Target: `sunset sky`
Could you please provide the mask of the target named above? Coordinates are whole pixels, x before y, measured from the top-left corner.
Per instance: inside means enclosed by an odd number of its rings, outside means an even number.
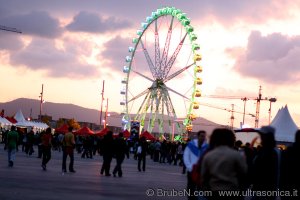
[[[60,103],[69,103],[92,109],[100,109],[102,83],[105,79],[105,98],[109,98],[109,111],[120,112],[121,88],[121,80],[124,76],[122,71],[132,38],[136,36],[136,31],[149,15],[154,11],[163,6],[173,6],[182,10],[189,17],[197,35],[201,48],[203,72],[202,77],[203,81],[202,90],[203,96],[209,96],[216,95],[221,98],[211,98],[203,97],[200,102],[213,105],[220,108],[231,109],[231,104],[235,104],[235,110],[243,112],[244,105],[240,97],[248,97],[246,112],[255,114],[256,103],[253,99],[258,96],[259,86],[262,86],[262,98],[276,97],[278,101],[272,104],[272,118],[276,115],[279,108],[288,105],[289,110],[296,124],[300,125],[300,0],[192,0],[188,1],[176,0],[111,0],[107,1],[101,0],[53,0],[49,1],[33,0],[0,0],[0,25],[20,29],[22,34],[0,31],[0,72],[1,76],[0,93],[0,102],[7,102],[21,97],[34,99],[38,99],[44,83],[44,101]],[[208,107],[200,104],[199,116],[220,124],[229,125],[231,113],[227,111]],[[268,123],[269,101],[262,101],[260,112],[260,125]],[[242,121],[242,114],[235,113],[235,127]],[[254,118],[247,115],[245,122],[254,127]],[[38,108],[33,112],[38,114]],[[238,99],[229,99],[234,96]],[[51,115],[51,111],[46,112]]]

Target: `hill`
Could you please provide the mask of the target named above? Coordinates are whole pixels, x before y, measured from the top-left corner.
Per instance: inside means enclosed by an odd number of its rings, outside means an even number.
[[[60,118],[73,118],[79,121],[86,122],[99,123],[100,114],[99,111],[82,107],[72,104],[59,103],[45,102],[42,108],[42,114],[52,116],[53,120],[57,120]],[[19,110],[21,110],[26,118],[30,116],[30,112],[33,119],[37,119],[40,111],[40,101],[38,100],[24,98],[20,98],[9,102],[4,103],[0,103],[0,109],[5,109],[5,116],[12,116]]]
[[[52,120],[57,120],[60,118],[65,118],[69,119],[73,118],[77,121],[82,122],[89,122],[99,124],[100,114],[99,110],[86,108],[72,104],[58,103],[47,102],[43,104],[43,110],[42,114],[52,116]],[[20,109],[23,113],[25,118],[30,117],[30,112],[33,119],[37,119],[40,111],[40,101],[38,100],[24,98],[20,98],[9,102],[0,103],[0,110],[5,109],[5,116],[14,116]],[[222,126],[204,118],[199,117],[193,122],[194,126],[193,131],[195,132],[201,129],[206,130],[209,134],[214,128]],[[120,114],[116,113],[111,113],[110,111],[110,115],[107,119],[109,126],[116,126],[121,127],[121,118]],[[102,118],[104,120],[104,112]]]

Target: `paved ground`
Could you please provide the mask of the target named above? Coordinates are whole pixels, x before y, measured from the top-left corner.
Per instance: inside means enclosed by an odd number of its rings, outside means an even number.
[[[148,158],[146,168],[146,172],[137,172],[137,161],[132,158],[124,160],[123,171],[124,175],[122,178],[114,177],[106,177],[99,174],[99,170],[102,164],[102,159],[99,155],[91,159],[82,159],[78,153],[75,157],[75,167],[76,173],[67,173],[63,175],[61,171],[62,154],[56,151],[52,153],[52,158],[47,167],[47,171],[43,171],[41,167],[41,159],[37,159],[37,151],[31,157],[27,157],[24,152],[17,152],[15,164],[13,168],[9,168],[7,162],[7,152],[3,150],[3,144],[0,144],[0,200],[58,200],[62,199],[67,200],[95,200],[103,199],[107,200],[128,199],[188,199],[183,193],[186,185],[186,175],[181,174],[182,167],[172,165],[155,163]],[[115,164],[115,160],[112,161],[112,168]],[[151,196],[147,195],[147,191]]]

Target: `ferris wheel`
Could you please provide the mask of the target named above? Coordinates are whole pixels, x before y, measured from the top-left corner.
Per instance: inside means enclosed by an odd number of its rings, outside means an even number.
[[[197,116],[197,109],[199,109],[199,103],[196,99],[201,96],[200,87],[202,83],[200,76],[202,69],[200,65],[201,57],[199,53],[200,45],[196,42],[197,37],[190,23],[190,19],[180,10],[173,7],[164,7],[156,10],[141,23],[141,27],[137,30],[136,35],[132,40],[132,46],[128,47],[129,54],[126,58],[126,64],[123,68],[125,77],[122,81],[122,86],[121,90],[122,100],[120,103],[122,107],[122,123],[125,129],[130,130],[131,121],[140,122],[140,128],[151,132],[159,132],[160,134],[176,132],[179,134],[192,130],[192,122]]]

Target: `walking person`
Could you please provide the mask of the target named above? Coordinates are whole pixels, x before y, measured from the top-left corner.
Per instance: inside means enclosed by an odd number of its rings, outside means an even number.
[[[141,171],[141,163],[142,165],[142,169],[145,173],[146,167],[146,157],[148,149],[148,144],[145,138],[146,137],[141,137],[139,142],[137,150],[138,164],[138,171]]]
[[[26,152],[27,156],[31,156],[34,152],[33,146],[34,144],[34,133],[32,129],[26,134],[27,141],[25,149],[25,154]]]
[[[41,136],[42,150],[42,167],[44,171],[46,170],[46,166],[49,161],[51,158],[51,154],[52,140],[51,127],[47,128],[45,133]]]
[[[154,152],[153,161],[155,162],[159,162],[160,153],[161,147],[161,142],[160,144],[159,140],[155,140],[157,141],[154,143]]]
[[[256,156],[253,161],[253,166],[251,170],[251,181],[253,186],[252,189],[254,191],[275,191],[279,189],[280,167],[281,157],[281,153],[276,147],[275,132],[275,128],[268,126],[264,126],[259,129],[259,133],[261,137],[261,143],[262,147]],[[253,199],[257,200],[261,199],[266,200],[272,200],[276,199],[276,196],[260,197],[262,196],[254,196]]]
[[[238,199],[240,200],[245,199],[241,196],[220,196],[219,191],[242,191],[245,187],[247,171],[247,166],[245,157],[238,152],[234,149],[235,137],[234,133],[230,129],[222,128],[218,128],[213,131],[210,140],[210,150],[207,150],[207,152],[203,158],[201,165],[201,180],[200,180],[202,187],[200,188],[206,191],[211,191],[212,196],[206,196],[207,199],[215,200]]]
[[[100,173],[101,174],[103,174],[105,171],[105,176],[111,176],[110,171],[110,167],[113,155],[113,133],[112,131],[108,131],[106,135],[104,137],[102,141],[102,149],[101,147],[103,158],[103,162],[102,167]]]
[[[197,162],[203,155],[206,151],[208,147],[208,144],[206,140],[206,132],[202,130],[199,130],[197,134],[197,138],[190,141],[185,148],[183,156],[184,164],[186,168],[187,172],[187,189],[192,195],[197,189],[197,184],[193,182],[191,174],[193,167],[193,165],[197,163]],[[193,200],[197,199],[196,196],[190,195],[192,196],[188,196],[188,200]]]
[[[19,134],[16,130],[16,126],[11,126],[11,130],[7,133],[7,147],[8,161],[8,165],[9,167],[13,167],[14,166],[14,162],[16,157],[17,145],[19,138]]]
[[[123,137],[123,133],[121,131],[118,136],[119,137],[115,139],[114,144],[114,152],[116,160],[116,165],[113,171],[113,176],[116,177],[117,172],[118,174],[119,175],[117,176],[122,177],[123,174],[122,169],[122,164],[125,158],[125,154],[126,155],[128,160],[129,156],[129,153],[128,148],[126,142]]]
[[[283,191],[300,191],[300,170],[299,172],[300,166],[300,156],[299,158],[300,152],[300,130],[296,130],[295,140],[293,144],[287,147],[287,149],[283,152],[282,156],[281,165],[281,188],[279,188]],[[290,199],[292,198],[287,196],[285,197],[281,197],[282,200]]]
[[[16,152],[17,144],[19,136],[18,132],[16,130],[16,126],[12,125],[14,126],[11,126],[11,132],[10,130],[7,134],[7,143],[8,159],[9,167],[13,167],[15,158],[16,156]]]
[[[75,140],[73,132],[72,134],[73,129],[74,128],[70,126],[68,129],[68,131],[65,135],[63,141],[63,154],[62,171],[63,173],[66,172],[66,161],[68,156],[70,157],[69,170],[69,172],[75,173],[76,172],[74,169],[74,154]]]
[[[37,133],[36,142],[38,145],[38,154],[37,158],[42,158],[42,143],[41,139],[43,134],[45,134],[45,130],[41,131],[43,132]]]

